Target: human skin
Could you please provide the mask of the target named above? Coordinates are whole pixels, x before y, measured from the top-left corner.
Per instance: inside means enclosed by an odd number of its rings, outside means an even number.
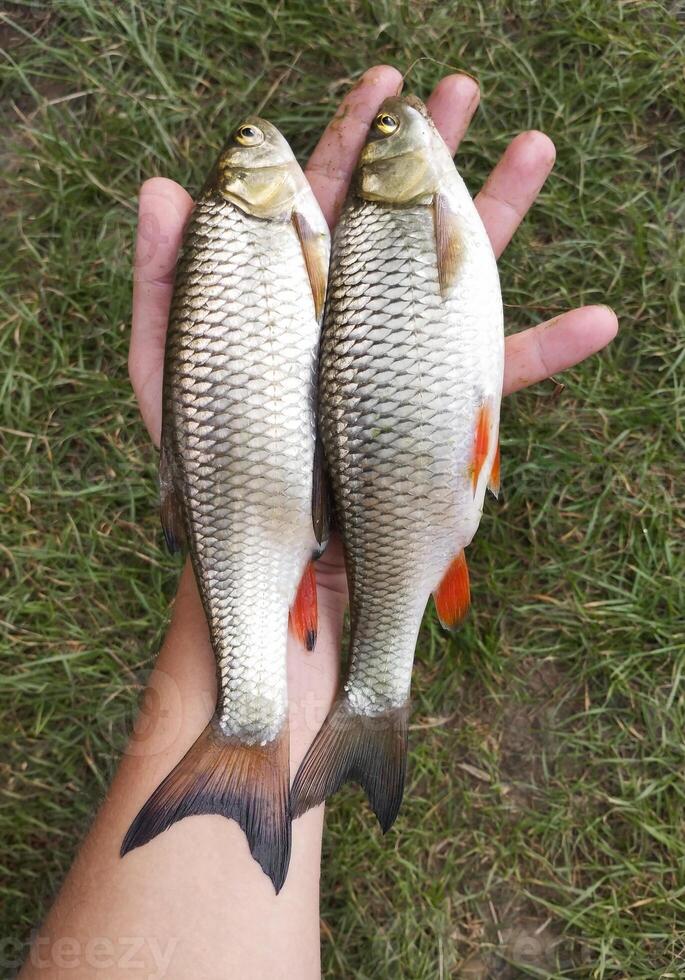
[[[190,566],[186,562],[174,602],[170,626],[147,687],[139,722],[106,798],[50,912],[38,935],[20,977],[130,977],[203,978],[314,978],[319,976],[319,883],[323,806],[294,821],[290,872],[280,896],[251,857],[243,833],[235,823],[214,815],[182,820],[153,841],[120,859],[120,843],[138,809],[191,745],[211,716],[215,701],[215,669],[207,627]],[[163,355],[176,256],[192,200],[183,188],[168,179],[154,178],[145,182],[140,191],[129,371],[145,423],[156,445],[160,434]],[[340,638],[347,595],[340,545],[335,539],[317,565],[319,632],[316,650],[309,654],[291,638],[288,648],[291,756],[293,774],[327,713],[337,685]],[[378,106],[402,84],[399,72],[386,65],[369,69],[348,94],[311,157],[306,172],[331,228],[342,206],[353,167]],[[616,335],[617,319],[607,306],[579,308],[507,338],[504,389],[507,394],[566,369],[603,348]],[[544,134],[528,131],[514,138],[475,200],[497,255],[501,254],[554,166],[554,146]],[[471,77],[457,74],[442,79],[426,103],[446,143],[454,152],[479,102],[478,86]]]

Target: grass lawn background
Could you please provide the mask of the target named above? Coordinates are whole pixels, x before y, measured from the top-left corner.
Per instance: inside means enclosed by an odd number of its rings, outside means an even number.
[[[257,107],[286,133],[303,162],[340,98],[366,66],[383,61],[411,71],[407,86],[424,97],[448,66],[467,69],[481,81],[482,105],[456,161],[474,193],[510,139],[523,128],[543,128],[558,145],[557,168],[500,265],[508,331],[521,329],[580,303],[607,302],[619,313],[622,331],[610,349],[558,379],[507,399],[502,416],[503,499],[489,504],[471,555],[473,613],[457,637],[446,638],[427,614],[415,667],[409,784],[396,829],[382,839],[358,790],[346,789],[328,807],[323,876],[322,940],[326,975],[357,978],[534,977],[652,978],[685,976],[683,500],[683,315],[685,87],[679,4],[649,2],[397,2],[393,0],[134,2],[63,0],[52,5],[3,5],[1,246],[2,606],[0,869],[4,899],[0,936],[24,940],[51,899],[109,782],[163,629],[179,566],[162,551],[156,504],[156,459],[138,415],[126,373],[136,192],[144,177],[170,175],[195,193],[227,129]]]

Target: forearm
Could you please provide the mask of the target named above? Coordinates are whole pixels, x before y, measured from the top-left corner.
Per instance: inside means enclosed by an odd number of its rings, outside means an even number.
[[[251,856],[244,835],[236,823],[217,816],[193,817],[179,822],[155,840],[120,859],[121,840],[139,808],[199,735],[215,707],[215,669],[206,622],[189,565],[182,574],[169,631],[150,679],[135,733],[104,803],[55,904],[39,935],[21,977],[58,976],[66,968],[70,977],[89,977],[103,969],[109,978],[120,974],[165,977],[317,977],[319,973],[319,932],[318,891],[323,807],[293,823],[293,846],[289,874],[282,892],[276,897],[271,883]],[[335,683],[335,647],[342,606],[332,616],[323,611],[319,643],[314,653],[291,652],[291,667],[296,673],[296,697],[291,704],[291,765],[294,770],[320,724]]]

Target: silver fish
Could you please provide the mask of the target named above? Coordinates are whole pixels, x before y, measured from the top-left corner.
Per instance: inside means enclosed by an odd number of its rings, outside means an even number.
[[[316,637],[316,609],[311,557],[319,551],[322,525],[314,486],[316,365],[329,255],[328,225],[286,140],[270,122],[251,116],[231,135],[199,197],[186,230],[177,271],[166,346],[160,467],[161,515],[166,540],[172,551],[187,543],[207,619],[217,666],[218,698],[214,719],[140,811],[123,841],[122,854],[146,842],[179,819],[197,813],[220,813],[241,823],[254,856],[279,890],[287,872],[290,844],[286,655],[289,609],[297,632],[311,649]]]
[[[469,608],[469,583],[464,551],[478,529],[487,482],[496,493],[499,478],[498,427],[503,375],[503,314],[496,262],[485,229],[447,148],[421,102],[413,97],[385,100],[359,159],[351,191],[334,235],[320,362],[319,424],[345,556],[350,592],[350,668],[340,695],[297,773],[292,792],[293,816],[305,812],[350,779],[362,784],[384,830],[392,826],[402,799],[406,765],[408,701],[415,646],[425,605],[432,592],[442,624],[453,628]]]

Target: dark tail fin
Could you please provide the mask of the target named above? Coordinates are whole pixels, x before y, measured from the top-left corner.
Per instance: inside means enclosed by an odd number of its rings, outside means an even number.
[[[287,873],[291,846],[291,826],[289,806],[289,742],[287,729],[271,742],[264,745],[247,745],[223,734],[214,718],[183,758],[149,798],[135,818],[122,843],[121,856],[146,843],[177,821],[194,814],[220,814],[237,821],[247,836],[252,855],[272,881],[276,892],[280,891]]]
[[[299,816],[331,795],[347,780],[357,781],[364,789],[384,833],[391,827],[397,815],[402,800],[406,770],[408,705],[388,710],[373,717],[354,713],[346,699],[339,699],[332,709],[299,768],[291,792],[291,811],[293,817]]]

